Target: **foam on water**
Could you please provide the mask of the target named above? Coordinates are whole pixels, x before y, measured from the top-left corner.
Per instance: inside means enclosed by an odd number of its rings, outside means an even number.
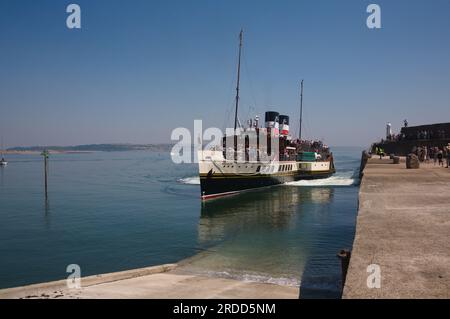
[[[188,177],[179,179],[178,182],[183,183],[181,184],[196,185],[200,185],[200,178],[197,176],[193,176],[195,177]]]
[[[339,172],[332,176],[328,178],[311,180],[302,180],[291,182],[285,183],[285,185],[290,186],[316,187],[319,186],[349,186],[356,185],[359,179],[355,175],[355,171],[348,171],[346,172]]]
[[[247,282],[268,283],[278,285],[285,286],[300,287],[300,280],[296,279],[297,278],[279,277],[280,278],[273,277],[267,274],[243,273],[237,274],[239,273],[233,273],[225,271],[207,271],[202,274],[212,277],[217,277],[237,280]]]
[[[304,186],[308,187],[319,186],[349,186],[356,185],[359,179],[355,175],[355,171],[348,171],[346,172],[339,172],[329,178],[312,180],[303,180],[285,183],[285,185],[290,186]],[[179,179],[178,182],[189,185],[200,185],[200,179],[197,175],[192,177],[188,177]]]

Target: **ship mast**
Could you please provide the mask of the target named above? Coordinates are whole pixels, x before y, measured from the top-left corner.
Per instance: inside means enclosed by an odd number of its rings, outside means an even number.
[[[238,61],[237,78],[236,94],[235,109],[235,115],[234,128],[235,132],[236,132],[238,120],[238,116],[239,96],[240,76],[241,54],[243,38],[243,30],[241,29],[239,36],[240,41],[239,46],[239,54]]]
[[[299,138],[301,141],[302,133],[302,118],[303,100],[303,80],[302,78],[301,85],[300,103],[300,111],[299,128]]]

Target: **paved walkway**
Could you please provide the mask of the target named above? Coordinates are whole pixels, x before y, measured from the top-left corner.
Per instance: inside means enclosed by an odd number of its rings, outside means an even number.
[[[441,168],[432,164],[421,164],[421,169],[406,169],[404,157],[399,165],[392,164],[390,159],[370,159],[364,171],[364,176],[360,187],[359,206],[355,238],[344,291],[344,298],[450,298],[450,169]],[[380,265],[381,277],[381,287],[369,289],[367,283],[368,274],[367,267],[371,264]]]

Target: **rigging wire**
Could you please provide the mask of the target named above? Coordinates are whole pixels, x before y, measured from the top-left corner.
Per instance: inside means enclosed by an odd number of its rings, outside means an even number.
[[[304,128],[305,136],[305,141],[306,139],[310,140],[310,135],[308,134],[312,131],[310,129],[311,127],[309,121],[309,116],[308,118],[307,112],[304,107],[303,112],[304,116],[303,117],[303,121],[301,121],[305,124],[301,127]],[[306,138],[307,137],[309,138]]]
[[[257,101],[256,100],[254,92],[255,91],[254,88],[252,79],[249,69],[246,57],[244,54],[243,58],[244,64],[244,68],[245,72],[247,75],[249,86],[250,95],[252,99],[253,105],[253,109],[255,113],[258,113],[259,110]],[[250,112],[252,110],[249,110],[249,114]]]
[[[253,119],[255,115],[259,115],[258,112],[259,110],[254,91],[253,82],[250,74],[248,65],[247,60],[245,54],[242,54],[242,60],[244,67],[244,72],[247,78],[249,89],[249,94],[251,98],[253,105],[249,105],[246,107],[247,113],[244,119],[248,119],[252,118]],[[233,110],[233,102],[235,101],[234,99],[227,105],[226,118],[221,128],[225,129],[226,122],[228,123]],[[239,118],[240,118],[238,113],[238,127],[243,127],[243,126]],[[234,82],[234,78],[231,82],[229,92],[232,90],[232,86]],[[242,103],[242,97],[240,97],[240,101],[241,109],[242,111],[242,105],[245,103]],[[230,95],[231,97],[231,92]]]
[[[225,110],[225,116],[222,125],[222,131],[224,131],[226,129],[227,125],[228,122],[229,124],[231,114],[234,109],[234,107],[233,102],[235,101],[234,98],[230,98],[230,100],[227,104]],[[235,80],[232,76],[231,79],[228,91],[229,94],[227,95],[232,96],[232,93],[234,81]]]

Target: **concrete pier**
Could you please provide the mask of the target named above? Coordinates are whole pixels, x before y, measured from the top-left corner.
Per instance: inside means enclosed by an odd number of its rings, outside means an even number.
[[[392,160],[385,158],[381,159],[369,159],[363,173],[359,197],[359,209],[354,243],[343,294],[343,298],[450,298],[450,169],[446,169],[430,163],[421,163],[420,169],[406,169],[405,159],[401,158],[400,164],[392,164]],[[378,265],[380,272],[380,288],[374,288],[373,281],[367,282],[374,269],[367,267],[372,264]]]
[[[298,287],[283,286],[263,283],[241,281],[230,279],[202,276],[186,273],[182,269],[178,269],[176,264],[163,265],[113,273],[86,277],[81,279],[81,288],[67,288],[66,280],[57,281],[14,288],[0,290],[0,299],[8,298],[43,299],[83,299],[90,298],[124,299],[128,298],[151,299],[165,298],[170,299],[192,299],[196,298],[203,299],[211,298],[224,299],[249,299],[253,298],[260,299],[278,298],[283,299],[298,299],[299,291]]]

